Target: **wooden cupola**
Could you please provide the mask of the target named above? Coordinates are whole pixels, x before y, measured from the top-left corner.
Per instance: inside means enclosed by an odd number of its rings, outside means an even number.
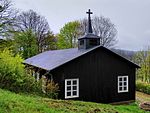
[[[94,14],[90,11],[90,8],[88,12],[86,12],[88,15],[88,19],[87,30],[84,36],[83,36],[79,38],[78,39],[78,49],[87,49],[100,45],[100,37],[94,34],[93,33],[92,27],[90,14]]]

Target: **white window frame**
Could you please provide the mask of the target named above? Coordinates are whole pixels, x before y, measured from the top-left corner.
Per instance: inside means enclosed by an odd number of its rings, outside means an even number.
[[[33,71],[32,74],[33,77],[35,77],[35,71]]]
[[[128,76],[118,76],[118,93],[128,92]],[[126,81],[124,81],[124,78],[126,78]],[[122,90],[120,90],[120,88],[121,86],[122,88]],[[120,81],[120,77],[122,80],[123,81]],[[122,85],[120,86],[120,84],[121,82]],[[123,89],[126,87],[126,90]],[[126,85],[123,84],[126,83]]]
[[[38,72],[36,72],[36,80],[39,81],[40,77],[40,73]]]
[[[75,78],[77,79],[65,79],[65,99],[72,98],[80,97],[79,96],[79,78]],[[67,96],[67,92],[71,92],[71,95],[69,96]],[[76,86],[77,89],[75,90],[73,90],[73,86]],[[68,80],[69,81],[72,83],[69,85],[67,85]],[[76,95],[73,95],[73,91],[76,91]],[[71,89],[69,90],[67,90],[67,87],[71,87]],[[76,84],[73,84],[73,81],[76,81]]]

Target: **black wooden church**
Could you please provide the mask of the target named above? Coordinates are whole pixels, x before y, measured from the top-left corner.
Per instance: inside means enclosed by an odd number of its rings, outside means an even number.
[[[59,84],[59,93],[58,98],[63,99],[70,99],[96,102],[107,103],[124,101],[135,100],[135,78],[136,68],[139,68],[139,66],[121,56],[102,46],[100,46],[100,37],[93,34],[92,30],[90,14],[91,14],[90,10],[86,13],[88,13],[88,26],[87,33],[83,36],[78,39],[78,48],[76,48],[57,50],[47,51],[32,57],[25,60],[25,64],[32,66],[38,70],[39,68],[40,78],[43,73],[48,73],[47,78],[55,80],[54,82]]]

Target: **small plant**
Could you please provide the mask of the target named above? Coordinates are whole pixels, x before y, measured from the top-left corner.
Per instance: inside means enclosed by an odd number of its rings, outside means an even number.
[[[148,83],[146,83],[138,81],[136,83],[136,90],[142,92],[147,93],[145,94],[150,94],[150,84]]]

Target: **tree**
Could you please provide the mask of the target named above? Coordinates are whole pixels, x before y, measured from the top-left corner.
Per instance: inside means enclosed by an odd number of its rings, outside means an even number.
[[[16,49],[13,49],[17,52],[16,53],[20,52],[18,53],[22,54],[23,58],[25,58],[25,59],[33,56],[37,54],[38,52],[38,48],[36,40],[35,35],[32,31],[33,30],[28,29],[30,30],[24,31],[26,32],[21,32],[15,33],[14,38],[15,45],[14,48]]]
[[[13,47],[13,40],[9,39],[0,39],[0,52],[7,48],[10,49],[14,48]]]
[[[67,22],[69,23],[65,24],[63,28],[61,28],[60,33],[58,35],[58,47],[59,49],[62,48],[60,49],[66,48],[70,48],[77,47],[77,39],[79,35],[79,31],[80,23],[78,21],[75,21],[71,22]]]
[[[100,45],[107,47],[109,47],[109,48],[114,46],[115,45],[117,41],[116,39],[117,31],[114,24],[111,22],[109,18],[106,18],[102,16],[98,17],[99,16],[95,16],[92,20],[92,26],[94,34],[98,35],[98,37],[99,35],[101,39],[100,40]],[[85,34],[87,26],[87,19],[84,19],[80,21],[81,27],[80,25],[80,29],[82,33],[81,33],[82,35]]]
[[[46,19],[42,16],[38,14],[32,10],[31,10],[24,12],[20,13],[20,14],[17,18],[17,26],[16,28],[18,31],[25,32],[28,30],[33,30],[31,31],[35,34],[37,42],[38,47],[38,51],[41,52],[44,50],[47,39],[47,34],[52,33],[50,30],[49,25]]]
[[[12,9],[12,5],[11,1],[7,0],[0,0],[0,36],[2,37],[7,35],[11,32],[12,32],[13,27],[17,12],[13,7]]]
[[[30,93],[33,92],[37,92],[38,94],[41,93],[41,87],[39,82],[36,82],[34,78],[26,72],[24,64],[22,63],[23,61],[22,57],[18,54],[14,55],[13,52],[7,49],[6,49],[1,52],[0,53],[0,88],[6,89],[16,92],[27,92],[25,93],[30,92]]]
[[[46,37],[45,38],[45,42],[44,46],[45,44],[44,51],[49,50],[53,50],[57,49],[57,41],[56,37],[53,33],[49,32],[48,32]]]
[[[136,52],[138,53],[134,56],[133,61],[141,66],[141,67],[137,72],[137,80],[141,80],[139,81],[150,83],[150,50],[146,51],[142,51]]]
[[[21,63],[23,60],[19,55],[13,56],[12,52],[6,49],[0,53],[0,78],[1,88],[6,87],[6,88],[10,87],[10,83],[12,85],[16,85],[13,83],[17,82],[21,82],[20,79],[24,74],[24,65]]]

